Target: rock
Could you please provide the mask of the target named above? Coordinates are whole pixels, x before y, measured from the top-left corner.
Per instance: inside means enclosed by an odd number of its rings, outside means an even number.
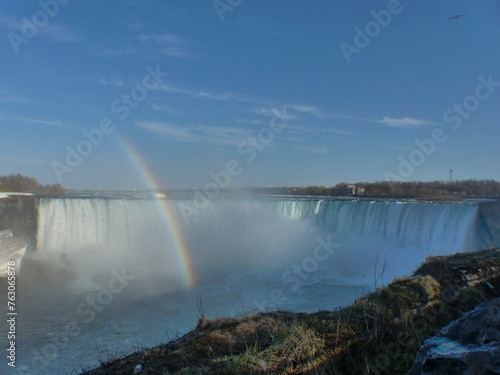
[[[471,375],[500,374],[500,297],[478,305],[475,309],[465,313],[458,319],[452,322],[442,329],[438,335],[426,340],[417,355],[416,361],[407,375]]]

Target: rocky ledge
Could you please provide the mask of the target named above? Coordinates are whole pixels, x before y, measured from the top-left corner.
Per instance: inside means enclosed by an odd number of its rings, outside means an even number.
[[[500,297],[478,305],[474,310],[468,312],[442,329],[439,334],[425,341],[417,356],[415,363],[408,375],[438,375],[442,374],[465,375],[500,374]]]

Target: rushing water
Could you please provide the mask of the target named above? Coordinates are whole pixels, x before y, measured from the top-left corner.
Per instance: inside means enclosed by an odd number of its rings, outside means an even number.
[[[17,367],[13,374],[63,374],[98,364],[100,359],[129,352],[164,341],[193,328],[199,316],[198,298],[203,300],[203,311],[208,318],[274,309],[309,311],[334,308],[352,302],[355,298],[392,279],[409,273],[430,254],[440,254],[479,249],[490,245],[491,239],[478,214],[478,206],[474,204],[441,204],[390,201],[336,200],[298,197],[232,198],[201,202],[179,199],[169,201],[124,197],[89,197],[41,200],[39,209],[37,249],[26,255],[18,276],[17,315]],[[179,252],[189,252],[195,287],[186,286],[186,270],[179,261]],[[179,227],[178,234],[166,229],[165,206]],[[185,237],[185,247],[180,249],[182,242],[172,236]],[[3,334],[0,340],[2,347],[9,347]]]

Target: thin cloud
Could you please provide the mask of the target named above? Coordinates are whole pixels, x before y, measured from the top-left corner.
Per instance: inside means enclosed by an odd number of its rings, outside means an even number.
[[[393,118],[386,116],[381,120],[376,122],[383,124],[387,126],[403,128],[410,128],[423,126],[430,125],[437,125],[437,123],[431,121],[420,119],[407,117],[397,118]]]
[[[193,125],[181,126],[169,123],[149,122],[139,122],[135,125],[147,132],[155,134],[166,140],[176,141],[190,143],[204,143],[214,145],[236,146],[240,144],[245,137],[249,135],[249,131],[234,127],[216,127],[204,125]]]
[[[156,111],[167,112],[175,115],[179,115],[182,114],[178,111],[169,107],[164,106],[155,104],[153,104],[152,103],[151,108]]]
[[[65,43],[76,43],[84,41],[86,39],[82,32],[75,29],[71,28],[58,24],[48,23],[46,26],[40,29],[40,34],[56,42]]]
[[[278,107],[271,107],[255,108],[252,112],[256,114],[268,117],[278,117],[282,119],[290,120],[294,120],[297,116],[294,114],[288,112],[287,109],[286,105],[281,107],[283,108],[281,109],[276,108]]]
[[[298,112],[304,113],[307,114],[320,118],[325,118],[334,117],[334,115],[325,113],[326,112],[322,109],[318,107],[308,105],[292,104],[286,104],[286,107],[290,108]]]
[[[315,154],[326,154],[331,152],[328,148],[323,146],[321,147],[314,147],[298,145],[297,146],[293,146],[294,149],[300,151],[302,151]]]
[[[91,52],[95,55],[101,57],[117,57],[126,56],[138,53],[139,51],[138,49],[132,46],[127,46],[119,48],[110,48],[99,46],[95,46],[91,48]]]
[[[112,79],[104,77],[101,77],[97,79],[96,82],[97,83],[101,85],[110,86],[120,87],[125,85],[123,79],[119,78],[114,78]]]
[[[263,120],[253,119],[248,119],[238,118],[236,121],[237,123],[251,125],[260,126],[264,126],[269,125],[269,122],[261,121]]]
[[[160,89],[165,92],[168,92],[185,95],[189,96],[217,101],[223,101],[227,102],[231,101],[244,102],[250,102],[255,100],[250,98],[227,92],[223,93],[215,93],[210,91],[204,90],[192,90],[183,88],[169,84],[165,83],[160,85]]]
[[[320,133],[326,133],[337,134],[345,136],[352,136],[355,134],[349,131],[332,128],[317,127],[292,124],[288,126],[289,129],[294,130],[298,132],[311,134]]]
[[[249,110],[255,115],[269,117],[277,117],[290,122],[297,119],[298,114],[301,113],[322,119],[329,118],[340,118],[358,121],[361,119],[342,115],[329,113],[323,109],[317,106],[300,104],[281,103],[264,99],[259,99],[229,92],[218,93],[211,91],[202,89],[198,90],[188,89],[168,83],[164,83],[159,87],[162,91],[176,94],[189,96],[201,99],[206,99],[216,101],[229,102],[258,103],[263,106]],[[351,136],[355,134],[345,130],[329,128],[309,128],[311,129],[302,128],[303,131],[309,133],[320,132],[337,134],[347,136]],[[237,123],[261,126],[267,125],[270,123],[257,119],[240,118],[235,119]]]
[[[145,47],[152,49],[156,52],[169,56],[174,57],[184,58],[189,57],[192,55],[188,47],[191,43],[183,37],[178,35],[167,33],[162,34],[142,34],[135,38],[135,40]]]
[[[50,20],[45,26],[38,28],[38,33],[54,42],[65,43],[75,43],[83,41],[86,39],[84,35],[81,31],[59,24],[54,23]],[[17,19],[3,12],[0,12],[0,27],[13,32],[19,35],[23,35],[22,32],[23,22],[19,19]]]
[[[291,113],[290,109],[297,111],[298,107],[302,112],[311,114],[314,113],[318,115],[322,109],[315,107],[292,105],[283,105],[283,109],[279,109],[276,107],[271,108],[267,107],[259,108],[252,110],[256,115],[260,115],[268,117],[272,117],[276,116],[282,119],[289,120],[289,124],[286,126],[288,130],[294,131],[298,133],[308,134],[325,133],[337,134],[347,136],[351,136],[355,134],[349,131],[329,127],[307,126],[295,124],[293,120],[297,118],[297,114]]]
[[[335,118],[347,120],[352,121],[358,121],[373,122],[372,119],[365,118],[357,116],[349,115],[336,111],[328,111],[318,106],[308,105],[302,104],[287,103],[285,106],[297,112],[307,114],[319,118],[323,119],[330,118]]]
[[[161,136],[166,139],[172,140],[193,143],[191,142],[198,143],[202,141],[199,136],[186,128],[184,128],[171,124],[167,123],[149,122],[138,122],[136,126],[150,133],[156,134]]]
[[[27,118],[21,117],[23,118],[18,118],[15,120],[22,122],[32,124],[37,124],[41,125],[50,126],[62,127],[65,125],[60,122],[51,120],[39,119],[31,118]]]
[[[268,117],[278,117],[283,120],[287,120],[288,122],[286,126],[286,134],[281,134],[279,138],[295,143],[303,141],[312,135],[323,134],[326,136],[336,135],[345,136],[352,136],[355,134],[346,130],[339,129],[329,126],[328,127],[315,125],[305,126],[306,125],[297,124],[297,111],[315,116],[316,117],[326,117],[325,112],[318,107],[298,105],[292,105],[286,104],[281,107],[268,107],[254,108],[252,112],[257,115]],[[256,120],[252,121],[239,119],[238,122],[262,125],[261,120]],[[325,150],[315,149],[315,153],[324,153]]]
[[[334,116],[334,117],[343,119],[351,121],[362,122],[368,122],[372,123],[374,122],[378,122],[378,121],[371,118],[362,117],[358,116],[349,115],[342,113],[336,113]]]
[[[358,120],[360,119],[336,113],[329,113],[323,109],[317,106],[307,105],[301,104],[297,104],[283,103],[285,104],[265,102],[267,106],[282,107],[286,110],[290,110],[290,118],[292,119],[296,118],[298,114],[304,114],[318,118],[322,119],[333,118],[339,118],[351,120]],[[255,109],[253,113],[259,114],[268,115],[270,110],[269,107],[264,107],[266,108]]]
[[[352,120],[355,118],[347,118],[342,115],[330,113],[317,106],[293,103],[286,103],[259,98],[249,96],[230,92],[216,92],[204,89],[190,89],[169,83],[163,83],[159,86],[162,91],[204,99],[227,102],[257,103],[263,107],[251,109],[251,112],[258,115],[268,116],[272,117],[278,115],[282,118],[292,120],[297,118],[297,114],[301,113],[323,119],[328,118],[344,118]],[[239,118],[236,122],[243,123],[253,123],[258,124],[257,120],[251,120]]]

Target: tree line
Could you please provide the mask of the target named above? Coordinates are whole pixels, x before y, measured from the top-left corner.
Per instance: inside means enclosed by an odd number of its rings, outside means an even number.
[[[441,181],[421,182],[380,182],[368,183],[360,182],[355,185],[366,188],[366,195],[375,196],[403,196],[426,197],[430,196],[435,197],[453,197],[476,196],[500,196],[500,182],[492,180],[478,180],[471,179],[467,180],[446,182]]]
[[[66,194],[65,189],[59,184],[48,185],[44,185],[40,183],[34,178],[22,175],[23,174],[13,174],[5,176],[0,176],[0,191],[7,192],[14,192],[31,193],[36,195],[53,196],[60,196]]]
[[[461,181],[445,182],[441,181],[421,182],[416,181],[410,182],[379,181],[375,182],[358,182],[351,185],[361,188],[365,188],[365,196],[384,197],[453,197],[476,196],[500,196],[500,182],[492,180],[478,180],[470,179]],[[332,189],[339,189],[351,184],[343,182],[331,187],[319,186],[293,187],[247,188],[247,192],[255,194],[272,194],[295,195],[332,195]]]

